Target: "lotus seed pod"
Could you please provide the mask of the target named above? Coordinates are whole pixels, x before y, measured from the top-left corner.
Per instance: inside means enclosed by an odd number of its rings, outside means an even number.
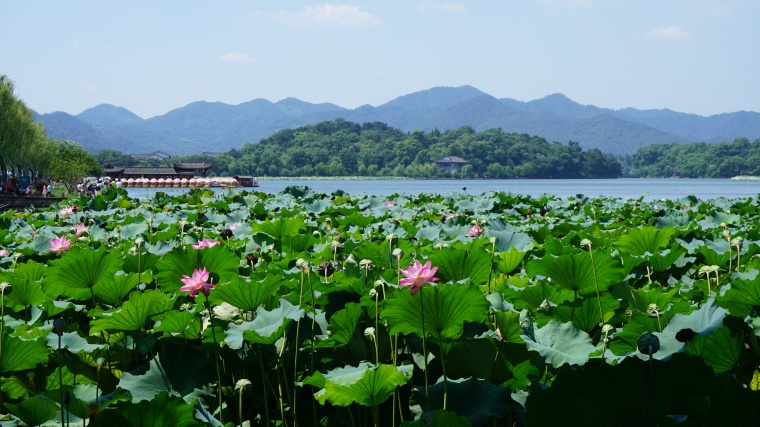
[[[638,350],[643,354],[651,355],[655,353],[659,350],[660,346],[659,338],[653,334],[647,332],[640,337],[638,341]]]
[[[335,269],[331,262],[329,261],[322,261],[317,268],[317,271],[320,276],[325,277],[331,276],[334,273]]]

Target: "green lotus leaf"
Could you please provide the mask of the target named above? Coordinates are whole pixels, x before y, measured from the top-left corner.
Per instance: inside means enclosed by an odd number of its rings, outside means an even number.
[[[732,281],[729,288],[725,289],[722,295],[718,295],[716,298],[720,306],[726,308],[734,316],[743,318],[749,315],[755,307],[760,306],[760,286],[758,286],[756,280],[748,280],[738,279]]]
[[[499,252],[496,262],[501,272],[508,275],[514,271],[522,262],[527,252],[520,251],[514,247],[511,247],[507,250]]]
[[[531,389],[526,401],[524,415],[525,425],[548,426],[573,425],[584,426],[649,426],[662,425],[668,415],[683,415],[696,422],[706,414],[710,405],[710,394],[714,386],[712,369],[697,358],[676,353],[669,361],[644,361],[634,358],[629,358],[614,366],[605,364],[595,369],[574,369],[568,366],[561,368],[551,386],[545,389],[537,387]],[[720,422],[709,425],[726,425]]]
[[[732,338],[730,328],[724,327],[715,332],[707,335],[696,335],[684,345],[686,354],[695,355],[701,357],[707,365],[711,366],[717,373],[727,372],[733,369],[738,362],[743,348],[743,338],[741,334],[736,334]]]
[[[554,304],[560,304],[573,298],[573,292],[568,289],[553,285],[547,281],[540,281],[534,284],[529,284],[526,279],[527,285],[517,290],[510,288],[504,289],[505,298],[514,303],[516,308],[521,309],[528,309],[535,310],[542,305],[544,301],[548,301]]]
[[[314,394],[315,398],[323,405],[327,402],[337,406],[348,406],[354,403],[371,407],[379,405],[392,395],[396,387],[406,384],[412,376],[412,365],[395,366],[382,364],[377,366],[364,362],[357,367],[340,368],[323,375],[324,383],[324,389]]]
[[[28,382],[22,381],[17,374],[9,377],[0,377],[0,389],[9,399],[28,399],[33,393],[29,386]]]
[[[179,246],[179,242],[175,239],[172,238],[167,240],[157,240],[154,244],[146,243],[145,247],[149,253],[159,257],[163,256],[169,253]]]
[[[424,319],[425,331],[428,335],[439,336],[445,338],[456,338],[462,334],[465,322],[480,322],[484,321],[488,311],[489,304],[485,297],[476,287],[458,284],[435,286],[427,285],[421,287],[417,295],[413,295],[405,288],[398,289],[385,303],[380,316],[388,322],[390,334],[401,333],[423,335],[422,322],[422,313],[424,309]],[[419,303],[424,297],[424,308]]]
[[[215,381],[216,377],[213,366],[200,353],[185,346],[168,344],[150,362],[142,365],[136,370],[123,373],[118,385],[119,388],[129,391],[134,403],[154,399],[163,392],[175,392],[184,397],[192,395],[196,389],[203,388]]]
[[[31,306],[41,305],[50,300],[49,298],[42,290],[40,282],[32,281],[25,279],[12,278],[11,280],[12,288],[12,292],[4,298],[8,301],[8,302],[20,306],[19,309]]]
[[[498,333],[503,341],[508,343],[525,344],[521,336],[520,313],[515,311],[496,311],[494,314],[494,318]]]
[[[39,363],[47,362],[50,352],[44,340],[26,340],[6,334],[3,338],[2,345],[2,354],[0,354],[0,372],[4,373],[29,369],[33,369]]]
[[[709,240],[704,243],[706,244],[698,249],[698,253],[701,254],[704,259],[706,265],[728,266],[727,265],[732,254],[729,249],[728,241],[720,240],[714,242]]]
[[[96,285],[111,280],[116,272],[121,269],[122,261],[119,253],[109,253],[104,246],[97,250],[80,247],[73,247],[71,251],[64,253],[61,257],[50,264],[43,280],[43,288],[47,294],[52,296],[65,295],[81,300],[92,298],[92,288]]]
[[[466,280],[477,285],[485,284],[488,280],[491,263],[491,254],[481,247],[469,251],[464,248],[448,248],[433,252],[430,257],[433,266],[438,266],[436,277],[439,277],[443,283],[451,281],[456,282]]]
[[[672,237],[675,233],[675,228],[667,227],[661,229],[651,226],[645,226],[640,228],[629,228],[628,233],[622,236],[615,242],[615,246],[619,248],[622,252],[639,257],[656,254],[661,250],[669,246]]]
[[[447,410],[465,417],[472,426],[485,426],[488,419],[492,416],[499,418],[503,417],[511,411],[512,405],[516,405],[511,398],[509,389],[499,387],[484,380],[473,378],[459,380],[449,380],[447,387]],[[429,401],[425,403],[425,392],[424,387],[415,387],[416,400],[421,403],[424,412],[427,413],[442,409],[444,400],[444,383],[440,380],[438,383],[429,387]]]
[[[579,329],[588,333],[602,324],[607,322],[614,316],[616,311],[620,306],[620,301],[607,293],[602,295],[601,299],[602,307],[602,313],[604,313],[604,320],[600,319],[599,300],[595,297],[590,297],[585,299],[580,302],[575,302],[576,307],[573,309],[573,303],[566,302],[559,306],[552,308],[556,319],[562,322],[572,321]]]
[[[177,291],[183,284],[182,279],[183,275],[192,276],[194,270],[206,268],[208,272],[219,276],[219,282],[213,283],[217,285],[235,281],[238,277],[239,258],[222,244],[199,250],[182,248],[178,248],[165,255],[156,265],[158,272],[156,276],[157,283],[164,291],[172,293]]]
[[[224,283],[215,287],[209,296],[209,301],[215,304],[226,302],[244,311],[253,311],[266,302],[273,296],[277,294],[277,292],[283,284],[283,278],[271,275],[260,281],[253,280],[249,281],[240,276],[228,283]]]
[[[103,313],[104,317],[90,321],[90,333],[94,333],[102,331],[137,331],[144,330],[146,321],[150,317],[165,312],[170,308],[172,303],[169,300],[169,295],[159,291],[153,290],[148,290],[142,293],[138,292],[134,292],[130,294],[130,298],[117,309]]]
[[[598,280],[599,292],[605,291],[609,286],[622,280],[624,276],[624,271],[618,259],[612,257],[601,251],[595,251],[592,260],[588,251],[573,255],[549,256],[528,262],[526,269],[527,274],[531,277],[539,275],[549,278],[554,282],[565,288],[583,295],[596,295],[596,284]]]
[[[667,271],[675,264],[687,254],[687,249],[680,247],[674,247],[676,248],[667,249],[659,252],[650,257],[649,261],[652,267],[655,272],[663,272]],[[696,260],[693,256],[688,258],[692,262]]]
[[[152,270],[156,263],[160,260],[160,256],[147,252],[143,252],[139,254],[131,254],[124,256],[124,261],[122,269],[126,273],[141,273],[147,271]]]
[[[104,281],[100,282],[93,287],[94,294],[105,302],[110,305],[117,305],[134,289],[138,286],[138,273],[131,273],[129,274],[117,274]]]
[[[566,364],[573,365],[583,365],[589,360],[590,354],[599,349],[587,334],[576,327],[572,322],[562,323],[553,319],[541,328],[537,328],[531,323],[525,326],[522,335],[528,349],[536,351],[544,357],[546,361],[556,368]]]
[[[31,260],[23,264],[19,264],[13,272],[12,276],[17,279],[26,280],[33,282],[37,282],[41,280],[44,275],[46,270],[46,266]]]
[[[187,311],[170,311],[165,315],[157,325],[154,325],[153,332],[164,332],[174,336],[179,336],[186,339],[196,339],[200,337],[201,325],[200,320],[195,312]]]
[[[328,198],[323,199],[317,199],[307,202],[303,204],[305,210],[308,212],[319,214],[323,213],[328,207],[332,206],[332,200]]]
[[[158,393],[152,400],[145,400],[135,403],[128,402],[120,406],[118,411],[102,411],[99,423],[111,427],[199,427],[207,425],[198,422],[194,416],[195,411],[193,405],[189,405],[181,398],[170,396],[168,392]]]
[[[441,226],[437,225],[428,226],[422,227],[416,232],[415,237],[418,240],[424,240],[433,242],[437,241],[440,237],[441,231]]]
[[[669,290],[661,288],[654,288],[646,287],[634,289],[626,283],[619,283],[612,292],[614,296],[628,302],[636,309],[640,312],[646,313],[649,307],[653,304],[662,309],[668,307],[674,297],[678,294],[679,290],[675,288]]]
[[[360,305],[355,303],[347,303],[344,308],[336,312],[331,316],[328,329],[331,333],[328,339],[323,341],[318,341],[316,346],[317,348],[336,347],[341,347],[347,345],[353,337],[360,318],[362,314],[362,310]]]
[[[314,195],[315,193],[309,186],[303,186],[295,185],[293,186],[288,186],[281,192],[284,194],[288,194],[294,197],[294,198],[298,198],[305,199]]]
[[[73,354],[77,354],[81,352],[88,353],[104,348],[104,344],[91,344],[84,338],[79,335],[78,332],[64,332],[60,337],[55,333],[51,331],[46,338],[47,345],[50,349],[55,350],[59,349],[59,337],[60,339],[60,349],[66,349]]]
[[[139,223],[133,223],[125,225],[120,226],[119,230],[119,234],[121,239],[128,240],[133,240],[142,235],[146,233],[148,229],[147,223],[141,222]]]
[[[282,337],[284,331],[288,324],[292,320],[297,320],[303,317],[305,312],[301,307],[293,305],[285,299],[279,299],[279,308],[269,311],[262,307],[258,307],[256,311],[256,316],[253,321],[244,322],[240,324],[230,324],[226,332],[225,344],[232,349],[240,349],[244,339],[253,342],[261,344],[273,344]]]
[[[295,236],[301,233],[301,230],[305,229],[306,227],[304,220],[300,217],[290,218],[282,218],[282,217],[275,220],[267,220],[262,223],[255,223],[251,225],[252,231],[250,231],[254,234],[261,232],[275,239],[275,244],[278,251],[282,251],[282,245],[288,243],[286,238]]]
[[[48,421],[52,420],[55,415],[58,411],[58,407],[54,402],[47,398],[42,396],[34,396],[16,405],[7,403],[4,404],[12,414],[29,426],[39,426]]]
[[[491,337],[484,337],[476,339],[465,339],[455,345],[447,355],[447,373],[449,378],[454,379],[474,377],[485,380],[494,384],[508,384],[517,388],[527,387],[530,383],[540,377],[542,371],[537,367],[542,365],[539,354],[528,350],[524,343],[518,344],[504,342]]]
[[[533,238],[529,235],[524,233],[504,230],[506,231],[489,231],[485,234],[489,237],[496,237],[496,249],[500,252],[510,252],[514,250],[518,252],[527,252],[534,244]]]

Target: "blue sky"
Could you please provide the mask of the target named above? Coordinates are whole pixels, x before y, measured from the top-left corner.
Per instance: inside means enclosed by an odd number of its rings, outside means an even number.
[[[347,2],[236,0],[205,1],[195,0],[71,0],[0,0],[0,72],[15,82],[16,95],[40,114],[61,110],[74,115],[103,102],[123,107],[146,119],[199,100],[239,104],[259,97],[275,102],[290,96],[312,103],[328,102],[352,109],[364,104],[377,106],[405,94],[434,87],[470,85],[497,97],[528,101],[561,92],[577,102],[610,108],[667,108],[677,111],[706,115],[743,110],[760,111],[760,0],[483,0],[477,1],[355,0]]]

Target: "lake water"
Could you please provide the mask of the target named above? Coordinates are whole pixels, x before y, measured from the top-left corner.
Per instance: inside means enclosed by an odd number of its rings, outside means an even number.
[[[316,192],[329,194],[341,189],[349,194],[363,194],[385,196],[396,194],[419,194],[424,193],[447,194],[455,193],[476,195],[491,191],[510,192],[516,194],[535,196],[550,194],[563,198],[580,194],[591,197],[606,196],[626,199],[644,197],[645,200],[676,199],[691,195],[706,200],[722,197],[731,198],[757,197],[760,192],[760,181],[746,181],[723,179],[604,179],[562,180],[535,179],[517,180],[400,180],[326,179],[259,179],[259,187],[246,189],[259,192],[272,193],[279,193],[289,186],[308,186]],[[131,197],[142,198],[152,197],[158,190],[170,194],[179,194],[188,190],[179,188],[145,189],[127,189]],[[215,188],[218,193],[223,189]]]

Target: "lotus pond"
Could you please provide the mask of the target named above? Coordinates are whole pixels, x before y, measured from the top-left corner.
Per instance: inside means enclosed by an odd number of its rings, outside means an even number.
[[[149,200],[130,199],[125,191],[113,189],[94,199],[81,198],[47,210],[0,213],[0,279],[2,291],[0,425],[177,426],[405,426],[549,426],[760,425],[760,257],[760,204],[756,199],[684,199],[646,202],[641,199],[527,197],[513,194],[353,196],[344,193],[318,194],[301,186],[276,194],[237,192],[221,197],[204,189],[173,197],[162,193]]]

